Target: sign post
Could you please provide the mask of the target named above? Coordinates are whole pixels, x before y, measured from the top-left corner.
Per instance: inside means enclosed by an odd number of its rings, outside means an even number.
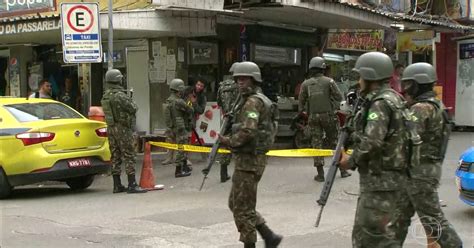
[[[114,69],[113,68],[113,0],[109,0],[108,3],[108,17],[109,21],[108,26],[108,58],[107,56],[108,62],[108,70]]]
[[[102,50],[99,18],[100,20],[98,3],[61,3],[61,24],[63,51],[63,59],[65,63],[102,63]]]

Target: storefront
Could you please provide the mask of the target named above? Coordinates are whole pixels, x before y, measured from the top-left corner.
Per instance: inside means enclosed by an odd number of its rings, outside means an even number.
[[[206,12],[161,10],[146,9],[148,10],[120,11],[114,13],[114,49],[113,53],[114,67],[122,71],[125,77],[124,88],[133,89],[133,97],[139,106],[137,126],[139,132],[152,133],[165,127],[161,115],[161,105],[169,95],[167,82],[176,77],[187,79],[188,64],[186,60],[188,51],[186,38],[198,36],[208,36],[215,35],[215,14]],[[90,106],[99,105],[104,88],[103,77],[107,69],[107,62],[91,64],[65,64],[62,57],[61,34],[59,23],[59,14],[50,16],[9,19],[0,24],[0,73],[7,71],[8,77],[4,80],[0,80],[0,88],[5,95],[26,96],[31,92],[37,90],[39,81],[43,78],[48,79],[53,85],[53,93],[59,97],[64,90],[66,80],[73,80],[75,94],[80,98],[80,106],[74,106],[86,116]],[[107,38],[107,14],[101,14],[101,21],[102,37]],[[106,41],[103,40],[103,50],[107,51]],[[8,70],[3,67],[6,61]]]
[[[467,126],[474,127],[474,116],[472,108],[474,101],[474,39],[467,39],[457,41],[458,51],[457,71],[456,100],[456,110],[455,119],[456,125],[463,126]]]
[[[387,44],[384,44],[384,30],[364,30],[356,29],[352,30],[342,29],[330,29],[328,33],[327,44],[325,51],[323,55],[328,65],[328,69],[326,74],[334,79],[339,87],[340,91],[345,95],[350,87],[357,83],[358,77],[352,70],[358,57],[364,53],[371,51],[384,51]]]

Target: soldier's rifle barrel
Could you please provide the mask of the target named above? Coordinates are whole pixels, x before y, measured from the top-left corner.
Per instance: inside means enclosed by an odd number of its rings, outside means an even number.
[[[207,160],[208,165],[203,171],[204,177],[200,187],[199,191],[201,191],[207,178],[210,171],[215,161],[216,157],[220,144],[220,143],[219,139],[217,139],[212,148],[210,153],[208,157],[208,162]],[[228,122],[229,122],[229,116],[227,116],[225,117],[220,130],[220,134],[222,134],[226,131]]]
[[[326,204],[334,182],[335,176],[337,172],[339,162],[342,154],[342,150],[345,143],[347,139],[348,135],[347,131],[343,130],[340,135],[338,141],[334,155],[332,159],[331,166],[327,174],[326,180],[322,189],[319,200],[316,200],[320,207],[320,211],[318,215],[316,220],[315,227],[318,227],[322,216],[323,209]]]
[[[215,161],[216,157],[220,144],[219,138],[214,144],[208,157],[208,166],[204,169],[202,171],[204,175],[204,177],[200,187],[199,191],[201,191],[213,165]],[[233,104],[232,107],[231,111],[225,115],[221,126],[219,134],[223,134],[227,131],[229,123],[232,121],[232,117],[234,112],[235,112],[238,107],[239,104],[241,99],[241,95],[240,94]]]
[[[350,118],[358,111],[359,105],[363,102],[358,98],[353,107],[349,117],[346,119],[346,123],[339,136],[337,144],[336,149],[332,158],[331,165],[327,174],[325,182],[319,198],[317,201],[320,207],[320,210],[316,220],[315,227],[318,227],[322,216],[323,209],[326,204],[332,188],[337,170],[340,167],[338,166],[342,155],[342,151],[346,142],[349,137],[348,124]]]

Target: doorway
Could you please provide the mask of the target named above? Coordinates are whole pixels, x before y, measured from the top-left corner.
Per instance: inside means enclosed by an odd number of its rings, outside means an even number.
[[[133,89],[133,98],[138,107],[138,111],[136,117],[136,131],[141,132],[145,132],[146,134],[150,134],[150,89],[148,77],[148,49],[145,47],[130,47],[126,49],[126,63],[127,73],[126,77],[128,90]]]
[[[7,83],[8,78],[7,74],[8,70],[8,57],[1,57],[0,55],[0,96],[6,96],[7,94]]]

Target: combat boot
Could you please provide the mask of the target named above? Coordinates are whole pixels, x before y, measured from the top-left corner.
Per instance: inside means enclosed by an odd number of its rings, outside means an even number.
[[[185,171],[189,171],[190,172],[193,170],[191,161],[190,160],[186,160],[186,162],[183,168]]]
[[[317,173],[318,173],[314,178],[314,180],[319,182],[323,182],[325,181],[324,174],[324,168],[321,166],[316,167],[317,169]]]
[[[350,174],[347,170],[341,169],[340,168],[341,178],[345,178],[351,176],[351,172]]]
[[[256,248],[255,243],[244,243],[244,248],[255,248],[255,246]]]
[[[220,179],[221,183],[223,183],[229,180],[230,179],[230,175],[229,177],[228,172],[227,165],[224,164],[220,164]]]
[[[145,193],[148,191],[144,189],[143,189],[138,186],[136,182],[135,175],[133,174],[129,175],[128,176],[128,184],[127,193]]]
[[[183,168],[182,166],[184,172],[191,174],[192,168],[193,167],[191,167],[186,163],[188,162],[184,162],[183,164]]]
[[[121,180],[120,175],[113,175],[113,181],[114,185],[113,189],[113,193],[118,193],[125,192],[126,190],[125,185],[124,187],[121,183]]]
[[[191,173],[189,172],[184,171],[183,168],[182,162],[181,165],[176,165],[175,176],[175,178],[186,177],[191,175]],[[186,161],[184,161],[184,164],[186,164]]]
[[[162,163],[162,165],[166,165],[171,164],[174,162],[174,156],[175,152],[171,150],[169,150],[168,155],[168,157],[160,163]]]
[[[268,248],[276,248],[281,242],[283,238],[283,236],[276,234],[264,223],[256,226],[257,231],[258,231],[264,240],[265,242],[265,247]]]

